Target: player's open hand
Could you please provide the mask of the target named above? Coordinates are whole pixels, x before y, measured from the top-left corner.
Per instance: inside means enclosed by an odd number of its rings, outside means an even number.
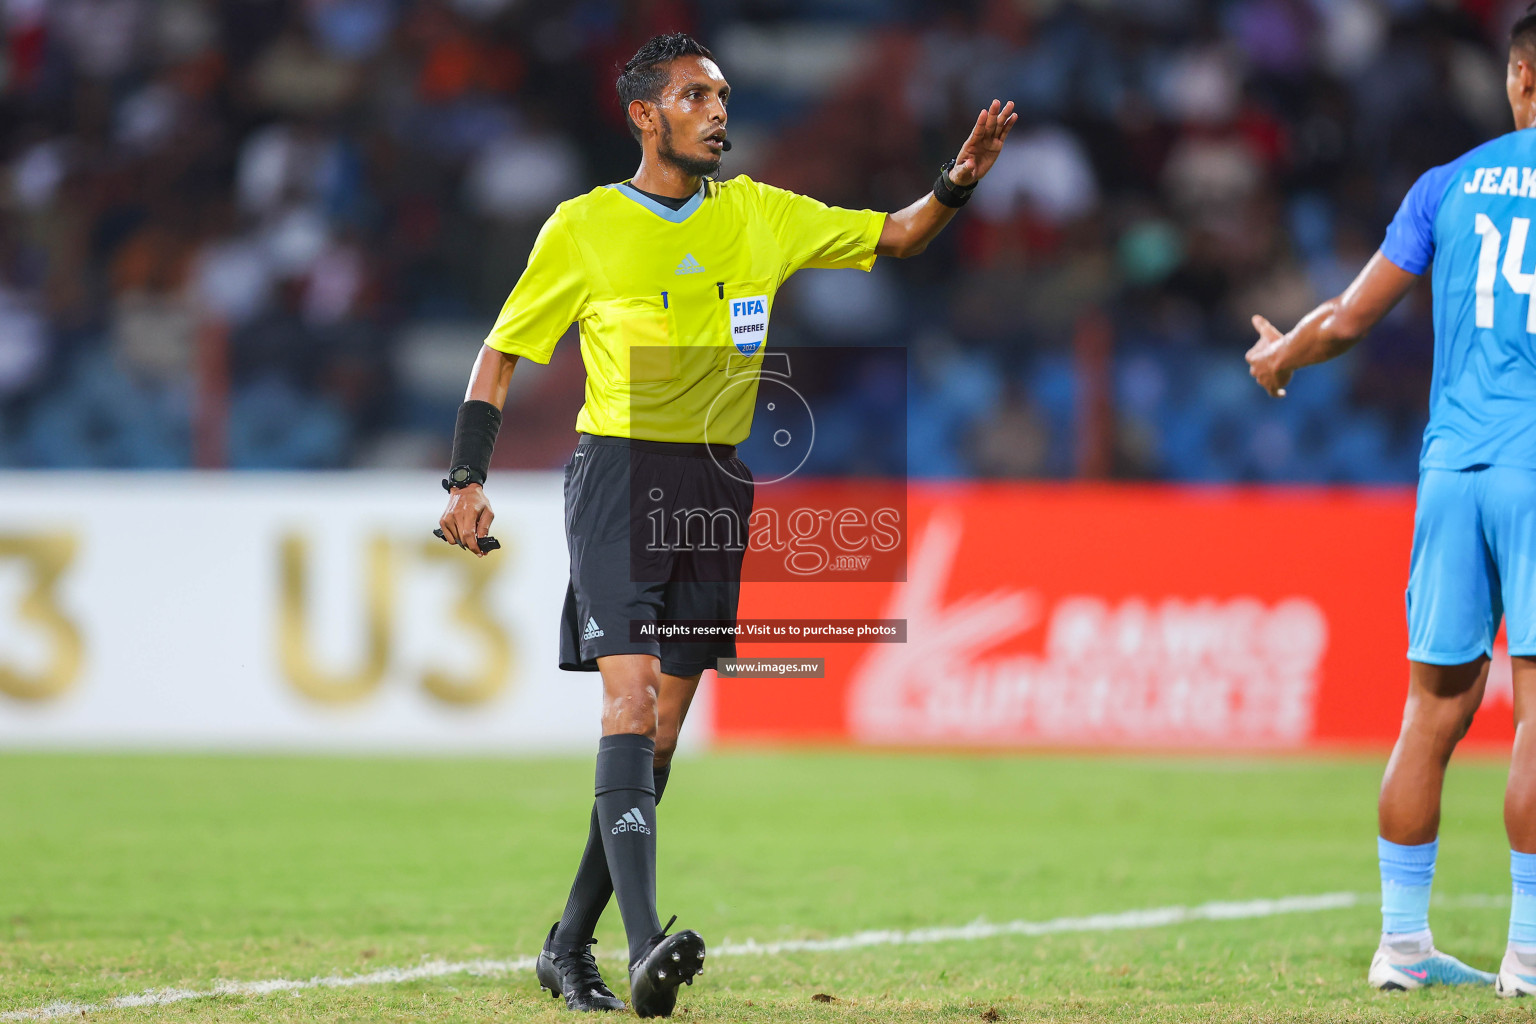
[[[490,504],[480,485],[472,484],[451,490],[447,507],[439,522],[445,542],[460,546],[483,558],[487,552],[481,550],[478,540],[488,534],[494,517]]]
[[[989,107],[979,113],[975,127],[957,155],[955,165],[949,172],[950,179],[957,186],[969,186],[980,180],[994,165],[1008,135],[1018,118],[1011,100],[1005,105],[994,99]]]
[[[1292,376],[1293,370],[1278,368],[1278,358],[1284,346],[1284,337],[1265,317],[1254,315],[1251,322],[1259,335],[1258,339],[1245,355],[1250,368],[1250,374],[1271,397],[1285,397],[1287,386]]]

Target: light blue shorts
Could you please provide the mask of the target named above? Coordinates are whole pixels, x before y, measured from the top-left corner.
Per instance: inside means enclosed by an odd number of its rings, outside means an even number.
[[[1536,656],[1536,470],[1501,466],[1488,466],[1460,471],[1425,469],[1420,473],[1407,604],[1410,660],[1439,665],[1464,664],[1491,652],[1501,618],[1505,616],[1510,655]]]

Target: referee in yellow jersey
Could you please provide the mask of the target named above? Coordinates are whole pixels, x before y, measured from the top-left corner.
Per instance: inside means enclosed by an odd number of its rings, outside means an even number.
[[[561,203],[543,226],[522,274],[479,353],[456,424],[447,508],[439,523],[445,540],[479,555],[494,516],[483,490],[510,378],[520,356],[545,364],[570,323],[578,323],[587,379],[577,447],[565,469],[565,518],[571,571],[560,634],[561,669],[601,672],[604,695],[593,810],[586,844],[563,916],[551,929],[538,961],[538,981],[574,1010],[619,1010],[625,1006],[604,984],[591,953],[594,929],[611,895],[616,895],[628,939],[631,1003],[639,1016],[670,1016],[679,986],[703,971],[706,946],[696,931],[665,933],[655,903],[656,806],[664,792],[678,735],[703,670],[735,652],[734,641],[673,643],[642,635],[639,624],[681,619],[735,621],[744,536],[714,552],[630,544],[643,528],[646,502],[660,502],[665,511],[706,508],[744,525],[752,508],[752,478],[733,450],[749,433],[756,388],[738,386],[761,367],[775,291],[801,268],[871,268],[877,255],[916,256],[938,234],[994,163],[1016,118],[1012,103],[981,110],[969,139],[939,173],[932,192],[896,214],[841,209],[746,178],[716,179],[727,142],[728,83],[705,46],[681,32],[652,38],[625,65],[616,88],[643,156],[634,177]]]

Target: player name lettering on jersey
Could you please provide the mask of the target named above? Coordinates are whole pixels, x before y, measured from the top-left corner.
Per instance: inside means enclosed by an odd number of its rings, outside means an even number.
[[[1470,181],[1464,184],[1463,191],[1468,194],[1507,195],[1536,198],[1536,167],[1477,167]]]

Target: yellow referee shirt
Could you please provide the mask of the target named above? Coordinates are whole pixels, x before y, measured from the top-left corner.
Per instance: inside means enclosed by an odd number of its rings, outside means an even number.
[[[872,268],[885,214],[829,207],[812,199],[739,176],[724,182],[708,181],[680,210],[670,210],[624,183],[602,187],[560,205],[542,228],[523,272],[484,344],[495,349],[546,364],[570,323],[578,323],[587,378],[584,403],[575,425],[579,432],[666,441],[740,443],[749,433],[775,292],[799,268]]]

